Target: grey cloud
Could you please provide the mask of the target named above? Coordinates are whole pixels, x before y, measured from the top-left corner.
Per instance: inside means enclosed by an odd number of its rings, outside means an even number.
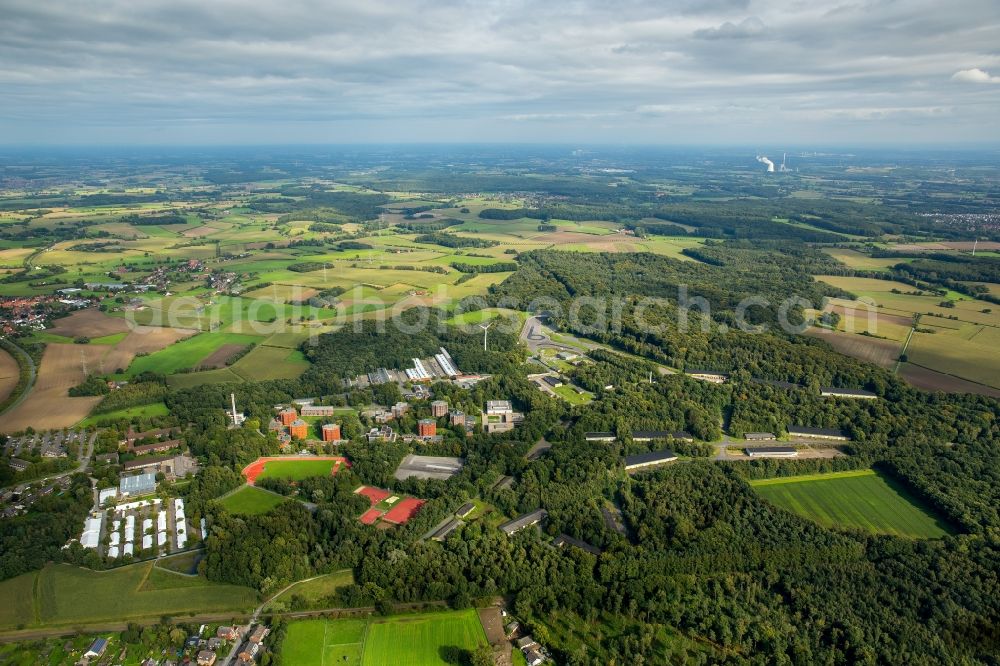
[[[694,36],[699,39],[715,40],[722,39],[744,39],[759,36],[766,32],[766,27],[762,21],[756,17],[748,17],[737,24],[727,21],[716,28],[699,29],[694,32]]]
[[[1000,138],[1000,86],[986,85],[1000,69],[1000,5],[992,0],[960,0],[947,6],[933,0],[859,2],[829,10],[793,0],[646,1],[549,3],[536,0],[446,1],[215,0],[211,2],[188,0],[96,0],[85,5],[71,0],[4,0],[0,34],[0,141],[193,141],[210,134],[224,142],[339,140],[450,140],[460,135],[486,141],[537,137],[569,141],[753,141],[794,132],[803,140],[823,140],[830,136],[883,139],[887,131],[905,139]]]

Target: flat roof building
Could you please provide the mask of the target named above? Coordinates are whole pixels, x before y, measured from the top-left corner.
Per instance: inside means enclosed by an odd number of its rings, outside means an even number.
[[[156,477],[154,473],[145,473],[132,476],[123,476],[120,480],[119,491],[122,496],[132,496],[146,494],[154,492],[156,488]]]
[[[821,428],[801,426],[788,426],[787,430],[789,435],[795,437],[801,437],[848,441],[850,438],[843,430],[835,428]]]
[[[820,391],[821,396],[828,397],[855,399],[876,399],[879,397],[876,394],[865,390],[855,389],[844,389],[832,387],[821,387]]]
[[[681,441],[694,441],[693,436],[685,431],[632,431],[631,438],[637,442],[646,442],[664,439],[673,439]]]
[[[544,509],[538,509],[538,510],[528,513],[500,525],[499,529],[509,536],[510,536],[527,527],[537,524],[547,517],[547,511]]]
[[[613,442],[617,438],[613,432],[598,431],[600,432],[588,432],[584,433],[585,440],[593,442]]]
[[[777,457],[786,458],[797,457],[798,452],[794,447],[776,446],[767,446],[763,447],[747,447],[745,451],[748,457],[759,458],[779,458]]]
[[[398,480],[403,480],[411,478],[445,480],[460,472],[464,467],[464,461],[457,457],[433,456],[425,456],[409,454],[401,461],[393,476]]]
[[[769,432],[751,432],[744,435],[745,440],[750,441],[761,441],[776,440],[777,438],[776,434]]]
[[[672,450],[662,450],[662,451],[643,453],[625,457],[625,469],[629,471],[658,465],[677,460],[677,456]]]
[[[489,400],[486,404],[486,414],[491,415],[509,414],[513,412],[512,403],[508,400]]]

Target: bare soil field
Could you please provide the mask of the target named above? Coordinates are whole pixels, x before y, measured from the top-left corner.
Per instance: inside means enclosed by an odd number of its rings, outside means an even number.
[[[211,354],[200,362],[196,368],[200,370],[222,368],[226,366],[226,361],[247,347],[246,345],[238,344],[224,344],[217,349]]]
[[[900,244],[891,246],[891,250],[903,252],[912,252],[953,251],[971,251],[974,246],[974,242],[968,241],[952,241],[950,242],[939,242],[915,244]],[[977,250],[996,250],[1000,249],[1000,242],[990,241],[980,241],[976,247]]]
[[[207,226],[200,226],[198,227],[190,228],[183,231],[180,235],[191,238],[206,236],[221,230]]]
[[[633,236],[622,234],[613,234],[599,235],[570,231],[559,231],[555,232],[548,232],[532,236],[530,240],[550,243],[558,247],[575,244],[584,245],[590,250],[611,252],[620,251],[635,251],[641,242]]]
[[[9,396],[16,386],[19,380],[20,372],[16,359],[5,350],[0,349],[0,403]]]
[[[5,414],[0,425],[0,431],[11,432],[22,430],[30,426],[37,430],[65,428],[71,426],[87,416],[93,407],[101,401],[100,397],[68,398],[68,389],[82,381],[88,372],[94,372],[108,348],[96,345],[48,344],[39,366],[36,384],[26,399],[9,413]]]
[[[130,326],[125,319],[109,316],[94,307],[77,311],[67,317],[55,320],[55,324],[48,332],[58,335],[69,337],[86,336],[92,338],[100,337],[128,331]]]
[[[895,364],[901,350],[901,345],[898,341],[888,340],[812,327],[804,333],[809,336],[824,340],[840,353],[873,363],[885,368],[891,368]]]
[[[995,388],[972,382],[911,363],[903,363],[900,368],[899,375],[910,384],[921,389],[931,391],[940,391],[956,393],[971,393],[985,395],[1000,398],[1000,390]]]
[[[148,354],[161,350],[174,343],[198,332],[192,329],[144,326],[136,326],[123,340],[109,350],[105,357],[101,361],[101,373],[114,373],[121,369],[126,370],[137,354],[144,353]]]

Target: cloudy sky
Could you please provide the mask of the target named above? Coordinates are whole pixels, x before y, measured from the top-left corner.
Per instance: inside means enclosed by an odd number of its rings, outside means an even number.
[[[0,143],[218,144],[481,141],[631,143],[837,144],[1000,143],[1000,3],[996,0],[847,0],[842,4],[801,0],[469,0],[243,0],[0,0]]]

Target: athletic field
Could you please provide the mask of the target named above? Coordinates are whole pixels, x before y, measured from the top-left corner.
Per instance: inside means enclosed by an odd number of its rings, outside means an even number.
[[[475,609],[381,618],[324,620],[320,619],[295,621],[289,624],[286,637],[281,647],[282,662],[305,666],[433,666],[449,664],[449,647],[470,650],[487,641]]]
[[[949,526],[924,507],[891,479],[870,469],[844,472],[786,477],[752,481],[751,485],[762,497],[779,506],[830,528],[848,528],[912,538],[939,538],[950,532]]]
[[[259,478],[280,478],[294,481],[304,479],[309,477],[335,474],[341,466],[347,464],[346,458],[335,456],[286,456],[282,457],[262,457],[247,466],[241,471],[250,486]]]

